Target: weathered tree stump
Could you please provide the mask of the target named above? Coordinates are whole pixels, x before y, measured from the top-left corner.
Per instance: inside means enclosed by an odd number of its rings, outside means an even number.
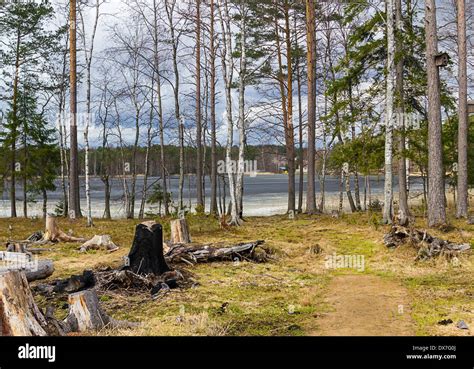
[[[103,249],[108,251],[109,252],[113,252],[118,250],[119,248],[118,246],[114,244],[114,243],[109,235],[95,235],[93,238],[87,241],[83,244],[80,246],[79,251],[81,252],[85,252],[89,250],[94,250]]]
[[[45,229],[44,233],[43,238],[39,243],[53,242],[85,242],[87,239],[81,238],[73,237],[67,234],[60,229],[57,223],[57,219],[54,215],[48,214],[46,218]]]
[[[186,219],[177,219],[170,222],[171,230],[171,244],[182,244],[191,243],[191,239]]]
[[[124,268],[130,270],[134,273],[140,275],[144,275],[151,274],[160,275],[170,270],[165,260],[163,253],[163,234],[161,225],[152,221],[139,224],[136,227],[133,244],[127,259],[128,262]]]
[[[31,293],[25,274],[19,271],[11,271],[0,273],[0,336],[47,336],[46,328],[48,323],[41,311],[36,304]]]
[[[115,320],[106,314],[101,307],[96,292],[93,290],[86,290],[69,295],[68,301],[69,303],[69,313],[67,317],[64,321],[72,332],[81,332],[93,330],[100,330],[106,328],[127,328],[137,325],[129,322]]]

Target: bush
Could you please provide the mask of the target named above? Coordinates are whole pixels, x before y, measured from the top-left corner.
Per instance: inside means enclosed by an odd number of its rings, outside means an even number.
[[[376,199],[372,201],[368,204],[368,210],[372,212],[377,212],[382,211],[383,207],[383,203],[378,199]]]

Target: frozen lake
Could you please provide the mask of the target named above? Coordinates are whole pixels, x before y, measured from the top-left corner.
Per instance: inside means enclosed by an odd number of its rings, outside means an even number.
[[[244,216],[265,216],[285,213],[287,208],[287,175],[281,174],[262,174],[255,177],[246,176],[244,183]],[[104,186],[100,178],[92,177],[91,184],[92,211],[94,217],[102,217],[104,212]],[[112,178],[111,206],[112,216],[116,218],[124,217],[122,178]],[[329,176],[326,179],[326,211],[338,208],[339,177]],[[195,178],[191,176],[185,178],[184,193],[184,205],[194,208],[196,203]],[[8,182],[4,187],[0,204],[0,217],[7,217],[10,213],[10,204]],[[370,182],[372,197],[381,198],[383,189],[383,176],[370,176]],[[60,181],[58,179],[56,191],[48,193],[48,211],[53,212],[56,206],[62,198]],[[178,176],[172,176],[169,181],[170,185],[168,191],[172,193],[172,199],[176,204],[178,191]],[[29,216],[41,215],[42,198],[38,197],[35,203],[29,203]],[[136,213],[138,213],[142,196],[143,178],[137,177],[137,190]],[[412,178],[410,180],[412,193],[422,191],[422,183],[421,178]],[[20,217],[22,213],[22,189],[18,185],[17,192],[17,212]],[[81,206],[84,211],[86,206],[84,178],[81,178]],[[206,176],[206,189],[205,193],[206,209],[209,209],[210,183]],[[157,212],[157,206],[146,204],[146,212]],[[363,202],[364,178],[360,177],[360,184],[361,200]],[[148,187],[160,179],[151,176],[148,180]],[[319,182],[316,181],[317,198],[319,199]],[[395,197],[397,192],[397,180],[395,176],[394,180],[395,186]],[[344,197],[344,205],[348,206],[346,197]],[[226,197],[228,203],[229,197],[227,190]],[[298,189],[298,175],[296,187]],[[305,191],[306,189],[306,176],[305,178]]]

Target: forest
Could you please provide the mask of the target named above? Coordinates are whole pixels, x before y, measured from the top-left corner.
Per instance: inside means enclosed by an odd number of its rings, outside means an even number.
[[[465,0],[14,0],[0,1],[0,242],[5,248],[0,257],[0,319],[6,322],[0,335],[338,335],[471,335],[474,326],[473,277],[474,216],[470,210],[474,183],[474,2]],[[23,323],[11,318],[17,314],[27,314]]]

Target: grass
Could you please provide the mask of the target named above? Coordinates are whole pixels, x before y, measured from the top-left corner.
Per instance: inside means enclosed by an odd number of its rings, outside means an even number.
[[[472,284],[474,272],[472,255],[463,257],[457,267],[445,260],[414,263],[415,251],[409,246],[403,246],[395,250],[387,250],[381,241],[388,228],[381,225],[378,214],[346,214],[337,220],[327,216],[313,216],[299,215],[293,220],[280,216],[248,218],[242,227],[225,230],[220,228],[217,220],[207,216],[189,215],[188,220],[193,241],[199,243],[226,242],[231,243],[262,239],[274,251],[275,259],[266,263],[232,262],[202,264],[189,268],[198,282],[195,287],[183,290],[174,290],[159,300],[152,300],[148,294],[125,296],[111,291],[100,296],[101,305],[112,317],[140,322],[140,327],[128,330],[104,331],[97,334],[122,335],[289,335],[293,336],[317,333],[316,317],[330,313],[333,309],[324,302],[331,279],[336,275],[358,272],[351,270],[329,270],[325,268],[325,256],[334,253],[364,255],[366,268],[362,273],[400,281],[407,289],[412,302],[411,311],[418,335],[465,334],[451,327],[442,327],[436,323],[447,316],[455,321],[462,319],[474,325],[474,288]],[[106,266],[119,267],[131,247],[136,220],[95,220],[95,228],[86,228],[84,220],[74,221],[59,219],[61,229],[82,237],[91,237],[95,234],[109,234],[120,249],[112,255],[103,250],[79,253],[77,244],[60,244],[52,246],[53,251],[44,253],[40,256],[55,260],[55,272],[51,279],[63,278],[90,269]],[[0,219],[0,243],[12,239],[23,239],[33,232],[43,228],[43,219]],[[432,231],[435,235],[457,241],[472,242],[474,228],[453,220],[454,229],[447,233]],[[36,295],[38,305],[55,304],[57,317],[62,318],[68,311],[64,300],[48,301]],[[156,219],[163,224],[165,239],[169,238],[169,219]],[[323,250],[318,254],[310,251],[317,245]],[[424,227],[423,219],[417,219],[417,226]]]

